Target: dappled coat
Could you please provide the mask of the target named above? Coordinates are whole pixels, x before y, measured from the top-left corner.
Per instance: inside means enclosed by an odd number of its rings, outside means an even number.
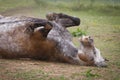
[[[60,61],[74,64],[85,65],[89,65],[104,66],[99,64],[98,62],[96,65],[96,62],[92,60],[94,59],[89,59],[89,56],[84,55],[86,56],[81,55],[80,50],[82,51],[85,49],[80,49],[78,52],[78,50],[75,46],[72,41],[72,37],[70,33],[67,29],[68,27],[77,26],[80,24],[80,19],[76,17],[74,17],[61,13],[50,13],[46,15],[46,18],[48,19],[42,19],[27,17],[23,16],[19,17],[7,17],[1,16],[0,19],[0,57],[3,58],[32,58],[36,59],[45,60]],[[93,57],[97,60],[98,60],[99,57]],[[84,54],[84,53],[85,52],[81,53]],[[104,58],[103,61],[104,63]],[[89,52],[88,53],[89,55]],[[100,63],[101,64],[101,61]]]
[[[77,49],[72,42],[72,38],[70,34],[66,28],[68,27],[80,25],[80,19],[75,17],[69,16],[61,13],[59,14],[54,14],[54,16],[57,16],[57,22],[53,21],[48,19],[49,20],[34,18],[22,16],[20,17],[2,17],[0,20],[0,56],[3,58],[24,58],[28,57],[31,58],[49,60],[47,59],[54,60],[59,60],[69,62],[75,57],[76,57],[78,51]],[[47,14],[47,18],[49,18],[52,16],[48,15]],[[74,63],[73,60],[72,63]]]
[[[46,44],[49,48],[49,45],[47,45],[47,41],[45,39],[48,33],[51,29],[52,28],[51,23],[50,24],[47,20],[34,18],[22,16],[23,17],[2,17],[0,20],[0,56],[3,58],[10,58],[27,57],[31,57],[36,58],[39,53],[46,53],[46,46],[45,48]],[[40,27],[40,29],[34,30],[38,27]]]

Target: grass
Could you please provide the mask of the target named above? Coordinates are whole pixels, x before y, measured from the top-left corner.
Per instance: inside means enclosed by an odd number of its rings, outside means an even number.
[[[34,1],[32,0],[20,0],[22,1],[16,0],[11,0],[13,1],[7,0],[0,0],[0,10],[1,12],[11,9],[15,8],[24,7],[32,6],[34,3]]]
[[[74,37],[79,37],[83,35],[86,35],[86,32],[81,30],[80,28],[77,28],[76,31],[71,32],[71,33],[73,36]]]
[[[45,14],[49,12],[62,12],[71,15],[79,17],[81,20],[81,25],[77,27],[74,27],[68,28],[69,31],[72,32],[76,31],[77,29],[78,28],[87,33],[87,35],[90,35],[94,37],[96,47],[100,49],[102,53],[102,55],[108,59],[109,60],[107,68],[88,67],[84,66],[79,66],[61,63],[47,62],[42,61],[26,60],[10,60],[0,59],[0,80],[51,80],[119,80],[120,78],[120,57],[119,59],[120,53],[120,9],[119,1],[118,3],[117,0],[114,0],[115,2],[116,5],[112,2],[113,0],[95,0],[94,4],[90,7],[90,0],[89,1],[85,0],[79,0],[82,2],[78,3],[80,1],[78,0],[71,1],[65,0],[46,0],[46,2],[43,0],[35,0],[40,2],[36,2],[32,0],[11,0],[13,1],[7,0],[0,0],[0,13],[3,15],[21,15],[37,17],[45,18]],[[79,46],[78,37],[73,37],[73,41],[76,46]]]
[[[99,77],[101,75],[95,74],[94,74],[90,71],[93,71],[91,69],[87,71],[85,75],[87,77]]]

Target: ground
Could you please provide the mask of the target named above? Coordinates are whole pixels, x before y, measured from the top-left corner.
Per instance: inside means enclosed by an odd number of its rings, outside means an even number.
[[[0,74],[0,80],[108,80],[106,79],[113,80],[120,80],[118,79],[117,79],[119,75],[120,72],[118,68],[114,65],[109,65],[108,68],[99,68],[95,67],[81,66],[67,64],[63,63],[47,62],[42,61],[26,60],[11,60],[1,59],[0,66],[1,66],[0,69],[1,73]],[[89,74],[90,69],[91,71]],[[108,77],[109,75],[109,79]],[[112,69],[113,68],[115,69]]]
[[[65,9],[52,8],[54,7],[52,5],[51,8],[49,8],[50,6],[44,8],[35,8],[39,6],[32,6],[30,7],[26,6],[24,7],[18,7],[16,8],[3,11],[2,11],[0,7],[1,14],[6,16],[13,15],[20,15],[36,17],[40,17],[44,18],[45,14],[52,11],[57,12],[62,12],[71,15],[79,17],[81,20],[81,25],[77,27],[68,28],[68,29],[70,32],[75,31],[78,27],[87,33],[87,35],[90,35],[94,37],[96,47],[99,48],[102,53],[103,57],[107,58],[109,61],[107,62],[108,66],[109,67],[103,68],[87,66],[83,66],[73,65],[65,63],[53,62],[48,62],[36,60],[26,59],[0,59],[0,80],[120,80],[120,17],[119,13],[117,9],[113,11],[108,9],[108,12],[96,10],[89,10],[73,11]],[[74,44],[77,46],[79,46],[78,37],[74,37],[73,40]],[[30,6],[32,3],[29,2]],[[61,6],[56,6],[59,7]]]

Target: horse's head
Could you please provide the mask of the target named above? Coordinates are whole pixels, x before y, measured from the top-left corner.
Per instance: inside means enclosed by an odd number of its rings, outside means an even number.
[[[87,47],[93,47],[94,45],[94,41],[92,37],[90,36],[81,36],[83,37],[79,38],[81,44],[82,44]]]
[[[81,36],[83,37],[79,38],[79,40],[81,44],[81,48],[80,48],[83,53],[86,57],[87,60],[85,61],[92,62],[92,65],[95,65],[101,67],[105,67],[106,65],[105,60],[102,56],[99,50],[100,49],[98,49],[95,47],[93,38],[90,36]]]

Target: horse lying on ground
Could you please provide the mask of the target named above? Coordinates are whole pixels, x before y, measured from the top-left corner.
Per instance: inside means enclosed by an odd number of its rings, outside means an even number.
[[[58,59],[59,56],[57,55],[65,55],[74,56],[71,54],[77,54],[77,49],[70,40],[71,40],[71,36],[70,34],[65,27],[61,26],[64,25],[66,25],[66,27],[76,26],[80,24],[80,19],[75,17],[70,16],[62,14],[60,14],[61,17],[65,17],[69,20],[69,24],[61,23],[61,25],[60,25],[55,22],[50,21],[43,19],[34,18],[22,16],[23,17],[2,17],[0,20],[0,56],[3,58],[26,58],[26,57],[38,59],[44,59],[42,60],[51,59]],[[61,39],[59,42],[57,39],[57,38]],[[66,48],[63,46],[67,46]],[[52,32],[56,31],[55,32],[55,33]],[[70,48],[71,50],[71,51],[69,50]],[[65,44],[62,44],[63,43]]]
[[[4,17],[4,16],[0,18],[0,57],[3,58],[30,58],[44,60],[61,61],[69,63],[82,65],[81,61],[82,59],[80,55],[78,54],[78,50],[74,45],[72,42],[72,37],[68,30],[66,28],[68,27],[77,26],[80,24],[80,20],[79,18],[70,16],[65,14],[59,13],[51,13],[46,16],[48,20],[28,17],[23,16],[19,17]]]
[[[80,44],[80,48],[78,52],[79,54],[80,59],[82,60],[81,63],[83,63],[85,65],[94,65],[99,67],[103,66],[101,67],[105,67],[108,65],[105,63],[105,59],[101,56],[100,50],[95,47],[93,38],[90,36],[81,36],[83,37],[79,38]]]

